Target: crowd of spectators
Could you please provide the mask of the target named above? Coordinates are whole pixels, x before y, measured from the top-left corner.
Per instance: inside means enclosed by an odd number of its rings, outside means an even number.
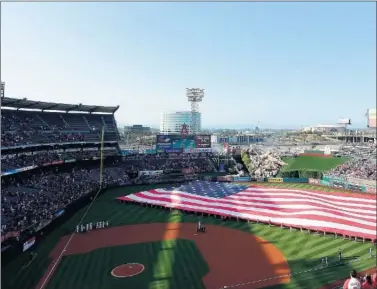
[[[42,172],[21,180],[17,178],[7,180],[7,185],[2,187],[1,202],[2,200],[1,213],[2,222],[1,231],[2,235],[7,232],[12,231],[21,231],[33,226],[36,227],[53,218],[55,213],[64,208],[70,203],[87,193],[99,189],[99,168],[95,169],[73,169],[68,172],[61,172],[57,171],[49,172]],[[128,176],[122,168],[114,167],[106,167],[103,171],[103,185],[108,185],[128,182]]]
[[[123,166],[130,170],[149,171],[158,170],[169,171],[169,170],[173,171],[177,170],[182,171],[182,169],[192,169],[196,173],[210,172],[217,171],[210,157],[206,154],[199,153],[195,154],[174,153],[172,154],[138,155],[124,156],[123,159],[124,161]]]
[[[338,288],[341,289],[376,289],[377,287],[377,272],[376,272],[372,274],[367,274],[364,276],[358,276],[357,272],[353,269],[350,273],[350,278],[346,279],[343,285]]]
[[[56,212],[88,192],[98,188],[99,169],[74,169],[69,172],[59,171],[60,167],[56,166],[53,172],[32,173],[30,178],[21,179],[10,175],[5,185],[2,186],[2,234],[14,230],[19,231],[32,226],[37,226],[44,221],[51,219]],[[138,177],[140,171],[151,171],[160,170],[164,172],[175,171],[182,172],[182,169],[190,169],[191,174],[205,172],[212,172],[216,169],[210,159],[204,154],[162,154],[158,155],[139,155],[119,157],[114,159],[110,167],[105,167],[103,174],[104,184],[116,184],[128,182],[130,173],[135,172],[133,181],[137,184],[145,181],[152,183],[168,180],[159,180],[155,178],[143,180]],[[45,151],[31,154],[13,155],[2,159],[2,171],[33,165],[40,166],[46,163],[71,159],[76,159],[85,157],[100,156],[98,151],[65,152]],[[117,153],[117,151],[109,150],[108,154]],[[166,175],[158,178],[170,177]]]
[[[94,121],[95,125],[90,125],[87,119],[83,116],[79,117],[73,114],[67,114],[51,113],[2,110],[1,121],[1,139],[2,147],[9,147],[48,143],[84,142],[85,141],[101,141],[101,131],[100,127],[105,126],[105,139],[110,140],[118,140],[118,136],[116,132],[115,120],[109,122],[104,125],[100,115],[91,116],[91,121]],[[68,125],[67,121],[63,121],[63,114],[67,120],[72,120],[72,125]],[[44,115],[46,120],[43,120]]]
[[[54,162],[70,160],[75,159],[75,160],[90,159],[94,157],[100,157],[100,152],[97,148],[93,150],[80,151],[68,151],[68,152],[60,150],[41,151],[22,153],[14,154],[2,155],[1,160],[1,171],[4,172],[27,167],[32,166],[42,166],[46,164]],[[104,150],[104,156],[114,156],[119,155],[118,149],[112,148],[114,149]]]
[[[376,180],[377,175],[376,170],[376,160],[371,158],[359,158],[355,159],[352,159],[349,161],[336,167],[328,173],[329,176],[347,178],[355,178],[369,180]]]

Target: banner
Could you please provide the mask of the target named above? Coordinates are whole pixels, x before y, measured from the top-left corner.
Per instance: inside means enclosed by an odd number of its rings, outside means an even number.
[[[336,188],[340,188],[345,189],[346,187],[345,183],[337,181],[332,181],[332,186]]]
[[[37,238],[33,237],[29,239],[25,242],[24,241],[23,248],[23,252],[24,252],[30,248],[35,244],[36,240],[36,239]]]
[[[234,182],[249,182],[251,181],[251,177],[247,176],[248,177],[244,177],[234,176],[233,179]]]
[[[37,166],[35,165],[31,166],[25,167],[18,169],[16,169],[16,172],[21,172],[31,170],[37,168]]]
[[[366,191],[364,190],[366,189],[361,186],[354,184],[348,184],[347,187],[347,189],[355,191],[357,191],[361,192]]]
[[[164,149],[163,152],[168,153],[182,153],[183,151],[183,149],[179,148],[166,148],[168,149]]]
[[[306,178],[283,178],[283,182],[286,183],[308,183],[308,179]]]
[[[69,163],[76,162],[76,159],[69,159],[64,161],[65,163]]]
[[[324,175],[322,179],[329,182],[335,181],[338,182],[344,182],[345,180],[344,178],[340,177],[333,177]]]
[[[267,182],[272,183],[283,183],[283,178],[269,178],[268,177]]]
[[[53,165],[62,164],[65,162],[62,160],[57,160],[59,161],[54,161],[50,163]]]
[[[4,172],[3,173],[2,171],[1,176],[5,176],[14,174],[18,172],[17,170],[12,170]]]
[[[190,149],[184,149],[184,153],[212,153],[213,151],[213,149],[211,148],[192,148]]]
[[[51,162],[47,162],[41,165],[44,166],[42,167],[49,166],[51,165]]]
[[[138,150],[134,150],[130,149],[131,150],[122,150],[120,151],[121,155],[131,155],[138,154]]]
[[[54,216],[57,218],[58,217],[64,214],[65,210],[64,209],[60,209],[62,210],[57,211]]]
[[[308,180],[309,184],[319,185],[320,184],[320,180],[318,179],[309,178]]]
[[[154,171],[141,171],[139,172],[139,176],[155,176],[163,174],[164,171],[162,170],[158,170]]]
[[[218,182],[229,182],[233,181],[233,177],[230,175],[226,175],[228,176],[218,176],[217,179]]]

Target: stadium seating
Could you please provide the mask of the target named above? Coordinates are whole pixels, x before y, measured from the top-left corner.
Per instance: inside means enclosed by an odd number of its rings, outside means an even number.
[[[107,158],[103,171],[103,185],[130,183],[129,176],[133,176],[132,183],[153,183],[157,180],[139,178],[137,174],[141,171],[161,170],[165,172],[181,172],[184,168],[193,173],[210,172],[216,171],[213,162],[204,154],[170,154],[121,156],[119,152],[119,135],[116,122],[113,114],[119,107],[104,107],[37,102],[21,99],[2,98],[1,132],[2,150],[1,162],[2,184],[2,210],[1,214],[2,222],[1,233],[2,237],[11,232],[19,232],[52,220],[57,212],[88,192],[99,188],[99,163],[82,161],[99,159],[101,155],[99,143],[102,137],[102,129],[104,129],[104,145],[103,156]],[[171,175],[165,174],[161,179],[172,181],[177,181]],[[45,109],[55,109],[55,112],[46,112]],[[21,110],[25,108],[40,109],[38,110]],[[19,172],[26,172],[20,177]],[[71,111],[83,111],[78,113]]]
[[[1,214],[2,222],[2,236],[11,231],[21,231],[29,228],[33,226],[36,227],[42,223],[51,220],[56,212],[65,208],[68,204],[89,192],[99,188],[98,182],[99,176],[99,168],[92,169],[72,169],[69,171],[61,171],[40,172],[33,174],[28,178],[8,180],[6,185],[2,189],[2,210]],[[103,180],[104,184],[109,185],[120,182],[126,182],[129,178],[123,169],[116,167],[106,167],[103,172]]]
[[[119,139],[115,120],[113,115],[89,114],[83,114],[48,112],[11,110],[2,109],[2,121],[1,126],[2,132],[1,137],[2,143],[2,147],[10,147],[24,145],[30,145],[50,143],[75,142],[92,141],[100,141],[102,126],[105,130],[104,139],[107,141],[118,141]]]

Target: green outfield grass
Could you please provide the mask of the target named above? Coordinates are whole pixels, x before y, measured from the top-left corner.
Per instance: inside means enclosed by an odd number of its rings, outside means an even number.
[[[283,158],[283,160],[286,164],[281,171],[284,172],[302,170],[324,171],[328,171],[345,162],[348,161],[348,158],[336,158],[338,157],[329,158],[314,156],[299,156],[295,158]]]
[[[208,267],[196,246],[192,241],[184,240],[171,241],[141,243],[132,245],[102,248],[86,254],[74,255],[64,257],[57,270],[50,282],[48,288],[61,289],[107,288],[116,289],[134,288],[141,289],[174,288],[204,289],[201,279],[208,271]],[[110,269],[124,263],[125,258],[142,264],[146,267],[142,274],[137,275],[131,278],[115,278],[110,275]],[[169,265],[174,259],[174,267]],[[193,264],[193,266],[187,266],[187,264]]]
[[[318,270],[293,276],[290,284],[273,287],[281,289],[313,289],[347,276],[350,269],[363,270],[376,265],[376,259],[368,258],[370,244],[364,244],[332,237],[327,237],[304,234],[266,225],[231,221],[223,222],[215,218],[206,218],[204,223],[230,227],[249,232],[275,244],[284,254],[290,266],[292,272],[299,272],[315,268],[320,265],[320,258],[328,256],[331,264],[336,261],[338,248],[342,249],[344,257],[360,257],[366,260],[328,269]],[[150,189],[157,186],[134,187],[120,188],[109,190],[94,203],[84,222],[109,220],[112,226],[158,222],[195,222],[197,218],[193,216],[130,204],[118,204],[113,198],[134,192]],[[89,254],[66,257],[57,269],[51,282],[44,288],[48,289],[67,288],[74,289],[79,287],[72,287],[74,283],[90,279],[90,286],[80,285],[80,289],[89,289],[135,288],[119,285],[122,281],[115,281],[107,283],[107,277],[97,272],[108,272],[110,263],[119,261],[118,257],[117,248],[108,248],[95,251]],[[38,256],[31,266],[25,269],[21,268],[27,262],[25,256],[18,258],[2,270],[2,289],[32,289],[42,276],[50,261],[48,257],[49,252],[53,249],[60,236],[73,231],[76,225],[84,213],[84,209],[79,212],[68,222],[59,228],[36,249]],[[190,242],[179,241],[183,250],[178,250],[179,261],[165,252],[161,262],[145,262],[152,265],[154,269],[174,267],[174,276],[170,279],[163,279],[166,281],[157,282],[151,277],[136,288],[161,289],[201,289],[200,280],[206,270],[205,265],[198,265],[192,258],[183,256],[185,251],[196,256],[195,250]],[[147,244],[140,247],[121,246],[122,254],[136,254],[147,258],[148,254],[158,254],[159,244]],[[274,186],[292,186],[292,184],[264,184]],[[296,184],[302,188],[311,188],[306,184]],[[316,191],[322,187],[315,186]],[[233,244],[229,244],[230,251]],[[74,280],[67,280],[68,276]],[[239,289],[248,288],[240,286]]]
[[[260,185],[270,187],[284,188],[288,189],[307,190],[311,190],[325,192],[339,192],[353,194],[357,194],[356,192],[348,190],[343,190],[345,189],[331,187],[318,185],[314,185],[306,183],[272,183],[264,182],[262,183],[255,182],[251,183],[247,183],[250,185]]]

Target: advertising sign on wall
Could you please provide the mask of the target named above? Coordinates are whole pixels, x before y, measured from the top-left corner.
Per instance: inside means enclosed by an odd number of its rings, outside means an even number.
[[[37,238],[33,237],[29,239],[25,242],[24,241],[23,248],[23,252],[24,252],[30,248],[35,244],[36,240],[36,239]]]
[[[251,181],[251,177],[241,177],[235,176],[237,177],[233,177],[233,181],[236,182],[249,182]]]
[[[346,187],[345,183],[337,181],[333,181],[332,184],[333,187],[337,188],[341,188],[345,189]]]
[[[169,148],[162,150],[166,153],[182,153],[183,151],[183,149],[177,148],[179,149],[175,148]]]
[[[226,175],[228,176],[218,176],[217,179],[218,182],[229,182],[233,181],[233,177],[230,175]]]
[[[347,189],[355,191],[359,191],[361,192],[366,191],[364,190],[366,189],[361,186],[353,184],[348,184]]]
[[[320,180],[318,179],[309,178],[308,182],[310,183],[308,184],[312,184],[319,185],[320,184]]]
[[[213,152],[213,149],[211,148],[193,148],[189,149],[186,149],[185,148],[184,153],[209,153]]]
[[[154,171],[141,171],[139,172],[139,176],[153,176],[163,174],[164,171],[162,170],[158,170]]]
[[[283,178],[268,178],[267,182],[268,181],[270,183],[283,183]]]

